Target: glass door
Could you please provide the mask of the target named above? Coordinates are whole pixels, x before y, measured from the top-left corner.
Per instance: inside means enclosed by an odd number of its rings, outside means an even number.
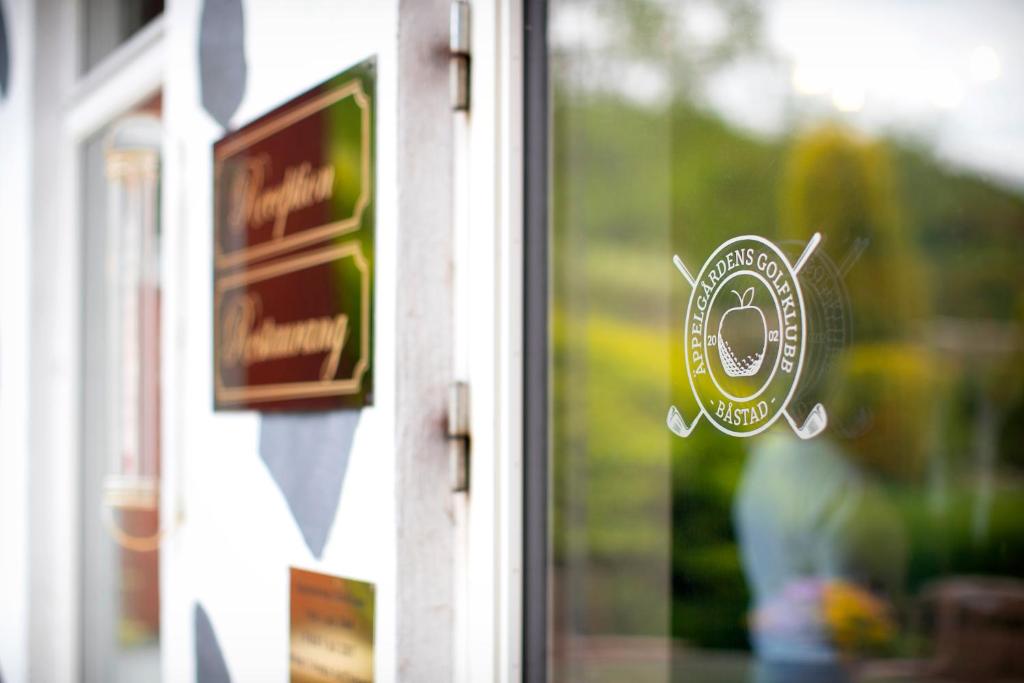
[[[543,112],[527,109],[527,148],[547,150],[547,195],[531,204],[527,178],[527,259],[547,278],[546,298],[528,294],[528,334],[543,334],[543,367],[527,379],[527,396],[543,397],[544,413],[527,424],[541,429],[546,460],[528,459],[527,479],[543,467],[544,509],[527,489],[527,526],[546,540],[530,545],[545,561],[527,580],[527,595],[547,601],[542,623],[526,605],[527,679],[562,681],[898,681],[1018,680],[1024,677],[1024,219],[1024,8],[1017,3],[610,0],[550,0],[531,28],[546,27],[546,68],[527,95],[544,99]],[[529,237],[546,237],[532,262]],[[547,631],[539,645],[530,635],[537,622]],[[541,647],[544,667],[529,668]]]

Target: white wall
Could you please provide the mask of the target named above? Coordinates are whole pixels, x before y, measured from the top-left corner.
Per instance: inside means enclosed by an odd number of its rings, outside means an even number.
[[[28,582],[27,508],[28,466],[29,216],[30,197],[29,188],[30,165],[32,72],[31,68],[33,3],[28,0],[4,0],[3,5],[7,26],[11,64],[10,88],[5,99],[0,99],[0,264],[0,673],[7,682],[26,679]]]
[[[365,410],[360,420],[334,525],[320,561],[309,552],[283,497],[258,455],[259,415],[254,413],[216,413],[212,412],[211,247],[211,145],[223,132],[200,107],[197,56],[200,2],[183,0],[169,4],[167,81],[165,91],[165,115],[168,137],[165,215],[166,252],[165,367],[167,477],[165,481],[167,514],[180,502],[185,525],[168,541],[162,560],[164,669],[167,681],[190,681],[194,672],[193,603],[200,601],[209,615],[234,681],[286,681],[288,662],[288,567],[296,566],[373,582],[376,586],[376,644],[378,681],[395,680],[395,604],[396,502],[394,460],[397,179],[396,174],[396,63],[397,3],[378,0],[339,2],[332,0],[252,1],[245,3],[249,85],[233,123],[241,125],[372,54],[378,57],[377,103],[375,405]]]

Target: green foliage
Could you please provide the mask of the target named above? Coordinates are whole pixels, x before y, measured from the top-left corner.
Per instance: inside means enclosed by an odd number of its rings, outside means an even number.
[[[906,480],[919,481],[925,468],[931,431],[936,428],[938,405],[935,398],[946,394],[941,388],[939,359],[923,345],[903,344],[854,344],[841,355],[832,379],[838,385],[829,394],[835,397],[828,408],[835,423],[846,424],[857,420],[860,424],[856,432],[849,435],[846,445],[849,454],[862,467],[876,474]]]
[[[856,240],[866,240],[868,247],[846,277],[847,290],[858,294],[852,300],[857,336],[863,339],[889,338],[907,335],[909,324],[924,317],[927,298],[919,254],[915,252],[886,143],[862,139],[844,128],[829,125],[800,135],[793,141],[781,182],[779,200],[783,238],[805,241],[816,231],[821,231],[829,245],[846,247]]]

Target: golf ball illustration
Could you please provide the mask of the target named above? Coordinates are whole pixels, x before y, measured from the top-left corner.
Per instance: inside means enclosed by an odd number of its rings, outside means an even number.
[[[767,324],[763,313],[760,308],[752,304],[755,292],[754,287],[749,287],[741,294],[734,290],[730,290],[738,299],[739,305],[729,309],[722,315],[718,330],[718,349],[723,368],[729,377],[750,377],[758,372],[764,359],[767,347]]]

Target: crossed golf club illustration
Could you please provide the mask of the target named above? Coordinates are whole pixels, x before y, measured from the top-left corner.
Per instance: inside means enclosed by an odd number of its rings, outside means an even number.
[[[788,410],[788,398],[780,411],[786,419],[797,436],[802,439],[812,439],[827,427],[828,419],[824,406],[819,402],[814,405],[802,424],[798,424]],[[687,438],[705,413],[705,407],[701,403],[699,411],[690,423],[686,422],[675,404],[670,407],[667,417],[667,424],[670,430],[679,437]],[[809,259],[821,240],[821,234],[816,232],[808,242],[792,270],[794,276],[798,276],[800,271]],[[697,282],[678,255],[673,255],[673,263],[693,290]]]

